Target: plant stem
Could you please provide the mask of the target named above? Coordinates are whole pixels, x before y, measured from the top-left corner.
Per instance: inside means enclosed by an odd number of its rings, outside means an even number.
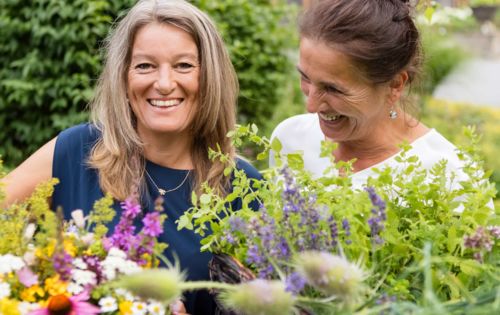
[[[235,286],[235,285],[224,283],[217,282],[203,281],[188,281],[181,284],[180,285],[182,289],[183,290],[187,290],[208,289],[213,289],[230,290],[236,287]]]

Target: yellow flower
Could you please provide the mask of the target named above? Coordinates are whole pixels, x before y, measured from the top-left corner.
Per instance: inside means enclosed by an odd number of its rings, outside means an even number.
[[[67,283],[61,280],[60,279],[59,274],[54,276],[46,279],[45,282],[45,290],[52,296],[58,295],[61,294],[66,294],[67,292]]]
[[[0,300],[0,314],[5,315],[20,315],[20,313],[18,309],[18,303],[17,301],[4,298],[5,299]]]
[[[64,239],[63,244],[64,249],[70,256],[75,257],[77,252],[77,247],[74,245],[72,237],[71,239],[66,238],[68,239]]]
[[[44,297],[45,293],[45,291],[38,285],[34,285],[30,287],[25,289],[21,292],[20,296],[23,301],[31,302],[35,302],[40,298]]]
[[[120,314],[125,315],[131,314],[131,308],[133,304],[132,302],[128,301],[123,301],[119,303],[119,308]]]

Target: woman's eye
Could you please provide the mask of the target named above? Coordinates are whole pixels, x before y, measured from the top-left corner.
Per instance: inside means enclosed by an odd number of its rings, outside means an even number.
[[[181,71],[188,71],[195,67],[194,66],[194,65],[190,63],[184,62],[176,64],[175,68],[176,68]]]
[[[140,63],[135,66],[136,69],[141,70],[147,70],[151,68],[152,66],[151,64],[147,63]]]
[[[338,89],[332,86],[325,86],[324,89],[325,92],[330,93],[341,93]]]

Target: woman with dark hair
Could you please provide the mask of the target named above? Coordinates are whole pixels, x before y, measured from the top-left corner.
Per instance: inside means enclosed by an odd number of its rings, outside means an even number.
[[[355,187],[362,187],[368,178],[375,175],[373,167],[395,166],[401,143],[408,142],[412,147],[407,155],[418,155],[424,168],[430,169],[438,160],[447,159],[447,171],[456,173],[459,177],[453,182],[457,183],[466,175],[460,170],[462,163],[455,152],[456,147],[435,130],[428,128],[408,112],[408,105],[401,100],[406,87],[413,82],[419,70],[422,58],[420,37],[411,15],[412,8],[409,1],[399,0],[326,0],[316,2],[305,12],[300,21],[300,56],[297,68],[301,77],[301,88],[307,99],[306,108],[309,113],[289,118],[278,125],[272,134],[282,142],[282,153],[302,152],[306,169],[319,177],[330,165],[330,158],[320,158],[320,142],[326,139],[339,144],[332,154],[337,161],[349,161],[354,159],[352,181]],[[275,164],[272,156],[270,164]]]
[[[170,244],[164,255],[173,261],[176,256],[188,280],[208,280],[208,263],[212,255],[208,252],[200,253],[200,236],[186,229],[178,231],[175,222],[191,205],[191,193],[201,193],[201,184],[205,182],[216,192],[224,194],[231,190],[230,177],[224,175],[224,169],[233,163],[251,178],[260,178],[258,171],[245,161],[238,159],[227,133],[235,127],[235,109],[238,92],[238,81],[223,41],[214,24],[206,14],[184,0],[140,0],[122,19],[107,39],[105,63],[91,105],[92,122],[67,129],[40,149],[1,181],[6,187],[6,204],[25,199],[34,191],[36,185],[53,177],[60,179],[51,200],[53,208],[61,206],[67,219],[73,209],[82,209],[86,215],[92,208],[95,201],[109,193],[115,200],[114,207],[118,215],[112,225],[116,225],[121,213],[120,202],[136,192],[133,184],[139,183],[140,200],[146,211],[154,211],[155,201],[159,196],[163,197],[167,218],[160,241]],[[187,311],[192,314],[212,314],[215,304],[207,291],[188,292],[185,303]],[[227,162],[209,159],[209,148],[219,149],[230,158]],[[241,200],[235,200],[230,207],[239,208]]]

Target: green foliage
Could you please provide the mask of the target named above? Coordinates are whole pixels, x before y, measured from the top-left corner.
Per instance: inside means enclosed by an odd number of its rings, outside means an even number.
[[[374,241],[369,220],[374,214],[374,204],[365,191],[354,188],[349,177],[336,175],[341,169],[349,174],[350,163],[336,163],[332,159],[332,168],[322,177],[314,179],[303,168],[300,155],[281,157],[283,166],[286,161],[295,182],[292,187],[285,179],[289,176],[278,168],[263,171],[266,181],[250,183],[244,173],[235,173],[234,193],[223,198],[206,189],[204,197],[179,220],[198,233],[203,232],[202,248],[233,255],[243,262],[248,262],[247,258],[256,256],[251,244],[257,244],[276,271],[272,277],[283,279],[291,269],[290,258],[283,262],[275,253],[278,244],[269,245],[268,237],[256,232],[257,227],[270,226],[272,235],[286,240],[292,254],[300,250],[301,239],[307,241],[307,235],[317,235],[316,244],[321,250],[330,250],[334,253],[341,253],[351,261],[357,261],[371,274],[365,282],[370,288],[359,307],[374,307],[374,301],[385,296],[393,296],[401,303],[396,306],[419,308],[415,303],[423,303],[425,310],[447,309],[440,301],[463,300],[473,301],[473,295],[489,292],[499,285],[500,241],[496,243],[481,263],[473,259],[474,251],[464,246],[464,237],[473,234],[479,226],[499,225],[498,213],[494,215],[488,205],[496,191],[482,170],[483,164],[478,149],[478,140],[473,129],[465,129],[464,136],[467,140],[459,155],[465,165],[462,170],[470,180],[457,182],[456,174],[446,171],[446,161],[440,161],[431,169],[422,168],[418,157],[408,155],[409,145],[403,145],[397,168],[388,167],[375,170],[379,175],[368,180],[367,186],[373,187],[387,204],[386,220],[380,235],[382,243]],[[279,149],[279,144],[258,136],[252,127],[236,130],[234,137],[243,136],[259,143]],[[303,199],[294,199],[299,213],[291,213],[289,200],[285,195],[297,190]],[[301,215],[316,210],[320,223],[312,224],[301,221]],[[338,247],[328,247],[332,242],[331,217],[338,227]],[[243,209],[236,212],[226,206],[235,198],[243,198]],[[234,229],[234,216],[247,222],[246,233]],[[256,198],[264,206],[258,213],[249,209],[248,203]],[[350,234],[341,228],[344,218],[350,223]],[[214,233],[209,235],[205,233],[209,226]],[[331,152],[331,147],[323,149],[324,153]],[[256,262],[247,265],[257,269]]]
[[[277,1],[259,0],[227,0],[223,1],[201,0],[196,0],[191,2],[209,14],[216,22],[227,44],[239,78],[241,93],[238,106],[239,121],[244,124],[251,122],[261,125],[273,115],[275,106],[280,100],[280,91],[289,79],[289,74],[292,69],[286,49],[295,48],[297,41],[294,35],[294,26],[290,25],[289,20],[294,21],[295,17],[294,10],[282,0]]]
[[[421,82],[422,82],[421,87],[424,94],[431,94],[437,85],[459,64],[467,58],[467,54],[458,45],[446,32],[446,29],[433,26],[427,26],[421,25],[420,28],[422,36],[422,41],[424,56],[424,61]]]
[[[30,223],[38,222],[38,232],[36,236],[37,241],[44,246],[48,244],[50,240],[56,238],[57,228],[57,219],[55,213],[50,209],[48,201],[53,192],[53,186],[58,182],[56,178],[37,186],[34,193],[24,203],[12,205],[5,209],[0,209],[0,220],[2,224],[0,231],[0,255],[9,253],[15,255],[22,255],[26,251],[28,244],[31,240],[31,236],[25,237],[24,233]]]
[[[88,119],[86,106],[93,94],[93,87],[101,69],[102,57],[98,49],[114,21],[136,2],[135,0],[77,0],[68,2],[53,0],[39,0],[31,2],[16,0],[0,1],[0,113],[0,143],[0,153],[8,166],[16,165],[61,130]],[[291,68],[287,55],[287,48],[296,43],[288,21],[294,18],[294,13],[284,0],[276,1],[251,0],[211,1],[198,0],[192,2],[214,18],[226,41],[239,76],[241,88],[241,97],[239,101],[239,120],[261,123],[273,114],[275,106],[280,100],[280,87],[285,86]]]
[[[500,120],[500,110],[496,108],[475,106],[470,104],[463,104],[433,99],[426,99],[422,114],[422,121],[427,125],[438,130],[442,134],[453,143],[458,144],[462,144],[468,142],[463,133],[457,132],[456,126],[464,126],[468,125],[475,126],[477,133],[481,135],[481,140],[479,144],[481,154],[484,161],[485,169],[492,172],[491,180],[495,183],[497,191],[500,191],[500,159],[497,158],[500,154],[500,126],[498,123]]]

